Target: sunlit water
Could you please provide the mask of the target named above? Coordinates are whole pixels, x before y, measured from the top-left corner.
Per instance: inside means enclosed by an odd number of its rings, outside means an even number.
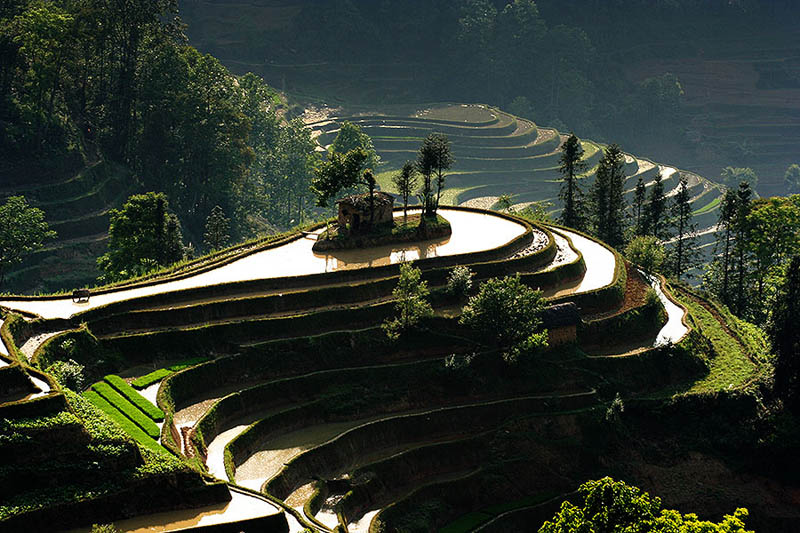
[[[48,300],[10,300],[0,301],[0,305],[36,314],[44,318],[67,318],[76,313],[114,302],[185,289],[242,281],[324,273],[339,270],[370,267],[424,258],[445,256],[489,250],[507,243],[525,232],[525,227],[519,223],[494,215],[441,208],[439,213],[451,223],[452,235],[446,239],[354,250],[335,251],[317,255],[311,250],[315,241],[313,237],[300,237],[284,245],[258,252],[217,268],[182,279],[153,285],[93,295],[88,303],[73,303],[71,297]]]
[[[163,512],[117,521],[113,524],[120,530],[129,533],[160,533],[194,527],[235,522],[277,514],[282,511],[272,504],[259,498],[233,490],[230,490],[232,499],[228,502],[190,509]],[[89,528],[72,530],[76,533],[81,532],[88,533]]]

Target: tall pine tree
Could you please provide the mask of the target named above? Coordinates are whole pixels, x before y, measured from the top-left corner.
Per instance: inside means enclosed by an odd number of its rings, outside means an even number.
[[[697,239],[697,225],[692,222],[692,208],[690,202],[691,198],[686,177],[681,177],[674,203],[672,209],[673,226],[675,230],[675,241],[670,252],[670,269],[673,275],[678,279],[688,270],[696,265],[698,260]]]
[[[618,247],[624,244],[624,204],[623,187],[625,179],[624,168],[625,157],[620,148],[615,143],[606,148],[603,158],[599,162],[596,178],[591,191],[591,219],[594,231],[597,237],[613,247]]]
[[[736,314],[742,316],[746,309],[747,295],[747,288],[746,283],[748,275],[749,259],[748,244],[750,229],[748,217],[751,209],[752,191],[748,182],[741,181],[736,194],[736,211],[733,223],[735,235],[734,257],[735,283],[735,292],[733,300],[736,308]]]
[[[643,209],[646,198],[646,188],[641,175],[638,179],[634,192],[633,209],[635,219],[634,232],[636,236],[645,236],[645,226],[643,216]]]
[[[667,200],[664,192],[663,177],[660,171],[655,178],[645,207],[645,215],[646,233],[655,236],[660,239],[666,239],[669,235],[667,229],[668,225],[667,206]]]
[[[572,133],[562,146],[560,158],[560,171],[563,178],[563,183],[559,195],[564,207],[559,220],[563,225],[577,229],[584,229],[584,211],[582,195],[577,176],[586,169],[586,165],[582,160],[584,152],[579,139]]]

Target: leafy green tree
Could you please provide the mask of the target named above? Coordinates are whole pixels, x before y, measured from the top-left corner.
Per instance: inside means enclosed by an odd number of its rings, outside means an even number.
[[[379,163],[380,159],[374,147],[373,141],[369,135],[365,133],[361,127],[348,121],[344,121],[342,124],[336,137],[331,145],[330,150],[341,153],[345,153],[355,149],[363,149],[368,155],[365,166],[375,169]]]
[[[426,216],[435,216],[438,209],[440,198],[445,185],[446,177],[445,172],[451,168],[455,161],[451,151],[450,142],[446,135],[438,133],[431,133],[424,141],[418,152],[417,167],[424,179],[423,196],[424,212]],[[435,174],[436,193],[434,198],[431,182]]]
[[[623,186],[625,178],[624,169],[625,156],[615,143],[606,148],[603,157],[598,164],[597,175],[590,194],[591,204],[591,220],[594,231],[598,238],[612,246],[619,247],[624,243],[624,205]]]
[[[399,173],[395,174],[392,178],[393,183],[403,200],[403,212],[404,224],[407,220],[407,211],[409,196],[415,191],[418,181],[415,165],[410,161],[406,161]]]
[[[395,340],[415,326],[422,320],[433,315],[433,310],[428,300],[429,292],[426,281],[421,281],[421,271],[409,262],[400,263],[400,274],[397,285],[392,294],[396,301],[395,306],[398,315],[394,318],[386,320],[382,326],[388,337]]]
[[[784,184],[787,194],[800,194],[800,165],[796,164],[791,164],[786,170],[784,176]]]
[[[647,202],[645,206],[645,217],[647,234],[653,235],[663,240],[669,237],[669,233],[667,229],[669,222],[667,214],[667,199],[665,195],[662,174],[659,172],[654,179]]]
[[[508,106],[508,112],[516,116],[531,119],[533,118],[533,108],[529,99],[524,96],[516,96]]]
[[[723,169],[720,175],[720,181],[722,183],[730,188],[736,188],[742,181],[747,182],[752,190],[756,190],[759,180],[759,179],[755,172],[750,168],[741,168],[728,166]]]
[[[208,250],[212,251],[221,249],[228,244],[230,238],[229,234],[230,220],[225,214],[223,210],[220,206],[215,206],[206,220],[204,239],[204,243]]]
[[[791,200],[783,197],[754,200],[748,215],[749,237],[747,250],[752,262],[752,276],[755,286],[753,290],[755,297],[751,299],[748,316],[758,323],[762,323],[768,315],[768,307],[764,304],[774,297],[775,284],[781,277],[781,271],[792,255],[800,253],[800,206]]]
[[[317,205],[321,207],[327,207],[329,201],[345,188],[352,187],[359,183],[363,167],[368,158],[368,154],[362,149],[353,149],[344,154],[337,152],[331,152],[327,161],[322,162],[315,171],[315,175],[311,183],[311,190],[317,197]]]
[[[641,236],[645,234],[645,227],[643,215],[643,209],[646,198],[646,187],[641,176],[637,179],[637,183],[634,191],[633,208],[635,220],[634,227],[634,234],[637,236]]]
[[[800,316],[800,255],[795,255],[791,259],[786,270],[785,278],[778,291],[767,328],[768,335],[775,355],[775,391],[789,409],[796,413],[800,410],[800,330],[797,326],[797,321]]]
[[[544,307],[544,299],[541,292],[524,285],[518,275],[501,278],[491,278],[482,283],[477,294],[469,299],[462,311],[460,323],[476,331],[485,344],[504,350],[504,359],[511,363],[518,361],[520,357],[541,350],[547,346],[547,331],[542,329],[541,314]]]
[[[458,265],[451,270],[446,283],[446,290],[448,294],[459,297],[465,297],[471,289],[473,284],[472,278],[476,275],[468,266],[462,265]]]
[[[687,178],[682,176],[678,188],[672,208],[672,215],[675,237],[670,255],[670,271],[678,280],[688,270],[697,264],[699,257],[699,253],[697,249],[697,225],[692,222],[692,216],[691,195],[689,191]]]
[[[114,281],[140,275],[159,266],[167,266],[184,258],[184,251],[180,224],[176,216],[168,211],[169,207],[166,194],[150,192],[145,194],[131,196],[125,203],[121,210],[111,210],[110,217],[108,251],[98,259],[98,265],[104,272],[102,281]]]
[[[580,230],[584,228],[584,211],[582,203],[582,193],[576,176],[586,170],[586,164],[582,161],[584,153],[581,143],[575,135],[571,134],[562,146],[560,158],[560,170],[563,180],[559,196],[564,206],[559,220],[563,225]]]
[[[0,208],[0,285],[4,282],[6,274],[10,268],[19,263],[29,254],[42,248],[45,242],[56,237],[56,232],[50,229],[48,224],[45,220],[45,214],[41,209],[29,206],[23,196],[11,196]]]
[[[661,500],[621,481],[616,481],[608,477],[586,482],[578,490],[581,500],[577,506],[565,500],[552,520],[547,521],[539,528],[539,533],[610,533],[614,532],[681,533],[754,533],[745,529],[744,519],[749,515],[745,508],[737,508],[733,515],[725,515],[720,523],[702,521],[694,514],[683,515],[677,511],[662,508]]]
[[[646,272],[651,273],[659,271],[665,259],[665,253],[663,247],[658,239],[653,236],[637,236],[626,246],[624,254],[627,259],[640,267]]]

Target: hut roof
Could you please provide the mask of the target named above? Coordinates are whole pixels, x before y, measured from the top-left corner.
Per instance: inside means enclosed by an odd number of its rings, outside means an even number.
[[[544,327],[549,328],[555,328],[576,325],[582,321],[577,306],[573,301],[564,303],[552,305],[544,309],[541,316]]]
[[[363,193],[361,194],[355,194],[340,199],[335,203],[350,205],[358,209],[367,209],[369,206],[369,193]],[[396,198],[392,195],[383,191],[374,191],[373,196],[375,206],[388,205],[393,205]]]

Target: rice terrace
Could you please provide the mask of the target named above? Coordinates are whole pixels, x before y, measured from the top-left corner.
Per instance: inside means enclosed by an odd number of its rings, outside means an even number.
[[[796,531],[800,512],[800,333],[800,156],[791,145],[793,114],[780,119],[786,139],[755,153],[779,107],[800,102],[793,57],[799,11],[791,2],[592,1],[462,0],[444,3],[274,0],[127,3],[17,0],[0,8],[0,520],[0,532],[142,533],[147,532],[247,533],[532,532],[774,533]],[[757,71],[749,103],[705,87],[698,63],[740,78],[722,84],[729,92]],[[761,39],[746,57],[728,35],[737,32],[747,43]],[[725,119],[760,127],[727,128]]]

